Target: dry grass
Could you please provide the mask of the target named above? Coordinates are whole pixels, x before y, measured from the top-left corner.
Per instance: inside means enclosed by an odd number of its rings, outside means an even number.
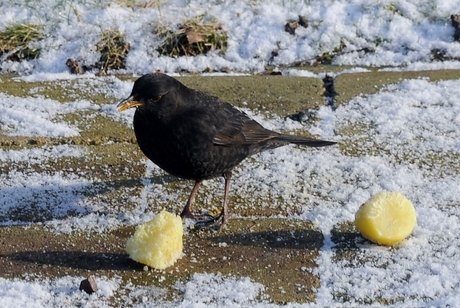
[[[98,66],[100,70],[98,75],[103,75],[110,69],[121,69],[125,68],[125,59],[130,49],[130,43],[125,42],[124,35],[117,31],[109,30],[102,33],[101,40],[96,44],[97,51],[101,53],[101,56],[99,61]]]
[[[144,9],[147,8],[156,8],[161,11],[161,7],[168,2],[164,0],[146,0],[144,1],[137,1],[137,3],[135,3],[136,6]],[[118,0],[120,1],[122,0]]]
[[[202,15],[188,20],[178,27],[178,31],[172,31],[160,25],[157,26],[157,35],[163,38],[163,43],[158,49],[160,54],[168,56],[195,56],[201,54],[205,54],[210,51],[219,50],[224,53],[226,49],[228,37],[226,33],[222,28],[220,23],[214,18],[207,19]]]
[[[30,24],[16,24],[8,27],[2,32],[0,34],[0,60],[7,60],[18,61],[34,59],[38,57],[40,53],[40,48],[33,46],[34,43],[43,38],[42,25]]]

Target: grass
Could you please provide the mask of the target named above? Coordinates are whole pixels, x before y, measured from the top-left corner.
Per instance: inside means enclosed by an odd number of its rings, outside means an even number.
[[[389,3],[389,4],[384,6],[386,10],[387,10],[395,14],[397,14],[401,16],[403,16],[403,15],[399,8],[393,3]]]
[[[41,25],[33,24],[16,24],[8,27],[2,32],[0,34],[0,60],[8,60],[17,61],[28,60],[38,58],[41,49],[33,44],[43,38],[42,27]]]
[[[96,44],[97,50],[101,55],[98,65],[100,70],[98,75],[103,75],[110,69],[116,70],[125,68],[125,59],[130,49],[130,44],[125,41],[123,34],[118,31],[113,30],[109,30],[102,33],[101,40]]]
[[[211,51],[219,50],[224,54],[226,50],[228,37],[226,33],[222,28],[221,24],[213,17],[207,19],[204,15],[200,15],[186,21],[178,27],[176,31],[171,30],[159,24],[157,28],[156,34],[163,39],[163,43],[158,48],[159,53],[163,55],[176,57],[181,56],[195,56],[201,54],[205,54]]]

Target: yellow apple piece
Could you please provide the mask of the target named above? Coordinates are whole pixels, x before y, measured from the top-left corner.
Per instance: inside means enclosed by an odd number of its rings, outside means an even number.
[[[355,224],[358,231],[366,238],[376,243],[383,245],[393,245],[400,242],[411,234],[416,224],[416,213],[413,205],[405,196],[397,192],[380,192],[362,205],[355,215]]]
[[[183,246],[183,228],[182,219],[178,216],[163,210],[151,220],[137,227],[133,236],[129,238],[126,244],[126,249],[132,259],[138,262],[149,266],[156,269],[164,269],[174,264],[176,260],[182,256]]]

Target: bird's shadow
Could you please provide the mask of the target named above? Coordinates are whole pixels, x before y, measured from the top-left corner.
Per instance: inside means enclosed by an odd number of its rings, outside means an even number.
[[[315,230],[298,229],[294,230],[261,231],[260,232],[240,233],[212,236],[209,240],[215,243],[224,243],[234,245],[258,247],[262,248],[281,249],[317,250],[322,246],[324,238],[322,232]]]
[[[40,251],[25,251],[0,254],[0,258],[15,262],[35,264],[52,268],[66,268],[78,270],[97,271],[106,270],[128,272],[143,271],[143,265],[131,259],[127,253],[119,252],[90,252],[78,250],[70,251]],[[295,229],[293,230],[284,230],[245,232],[229,234],[222,234],[220,233],[206,237],[205,241],[210,242],[214,247],[219,245],[219,249],[223,250],[220,245],[225,242],[227,246],[235,246],[246,247],[249,249],[257,248],[265,250],[275,249],[290,250],[317,251],[322,248],[324,240],[323,234],[319,230],[305,229]],[[332,235],[335,245],[332,249],[338,253],[349,251],[354,251],[360,249],[356,244],[365,240],[357,233],[350,230],[344,231],[335,229]]]
[[[313,250],[318,250],[323,247],[325,238],[322,232],[318,230],[297,228],[292,230],[268,230],[253,232],[246,232],[230,234],[220,234],[210,237],[210,241],[216,243],[220,243],[224,242],[228,244],[266,248]],[[360,250],[362,245],[371,243],[362,237],[355,229],[352,223],[343,223],[335,226],[331,231],[331,239],[334,244],[331,249],[337,252],[344,250]]]
[[[331,239],[334,244],[332,248],[336,251],[356,251],[361,249],[362,245],[368,244],[372,243],[364,238],[356,229],[353,222],[344,222],[336,225],[331,231]]]

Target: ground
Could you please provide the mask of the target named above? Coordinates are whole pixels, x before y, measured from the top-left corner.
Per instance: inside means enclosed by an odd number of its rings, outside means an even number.
[[[291,218],[300,212],[298,207],[286,205],[275,195],[265,197],[275,206],[255,206],[249,196],[231,195],[230,200],[231,218],[226,228],[220,232],[188,230],[184,236],[184,256],[172,267],[164,271],[150,269],[129,259],[124,247],[126,240],[134,233],[134,226],[127,223],[109,230],[81,230],[58,233],[48,222],[54,219],[66,220],[83,214],[77,209],[59,214],[52,206],[59,206],[59,193],[48,187],[49,191],[47,205],[32,204],[33,196],[22,206],[12,206],[8,212],[0,212],[0,276],[6,278],[24,278],[31,279],[56,278],[68,275],[87,277],[121,277],[123,282],[143,286],[154,286],[168,289],[167,293],[160,296],[162,300],[176,300],[184,294],[177,286],[177,281],[185,282],[195,273],[220,273],[225,276],[246,277],[264,286],[263,296],[257,299],[281,304],[289,302],[306,303],[313,302],[321,282],[315,272],[316,260],[325,239],[315,222]],[[149,206],[145,211],[156,213],[161,207],[179,214],[193,183],[179,180],[159,171],[149,173],[145,158],[138,148],[130,125],[99,114],[99,110],[85,111],[60,115],[60,120],[73,124],[81,130],[77,136],[61,137],[29,137],[11,136],[5,131],[0,131],[0,151],[41,148],[45,145],[75,145],[84,149],[86,155],[76,157],[50,158],[48,163],[28,161],[1,163],[0,172],[4,174],[15,171],[27,174],[74,174],[92,180],[91,187],[77,187],[81,194],[93,201],[105,205],[96,213],[102,215],[129,212],[137,207],[145,184],[161,183],[170,199]],[[188,86],[208,92],[236,105],[257,112],[286,117],[304,110],[312,111],[331,103],[327,98],[328,93],[321,79],[315,78],[276,76],[189,76],[178,78]],[[412,72],[369,72],[342,74],[335,79],[334,86],[335,93],[333,105],[345,104],[355,96],[375,93],[384,86],[409,78],[428,78],[432,81],[459,78],[460,72],[456,70]],[[77,99],[86,99],[100,106],[118,103],[113,97],[85,87],[73,87],[78,81],[25,82],[15,80],[13,76],[2,75],[2,92],[16,97],[41,96],[64,103]],[[335,259],[360,261],[357,243],[366,242],[350,223],[336,225],[332,231],[332,239],[335,244]],[[204,187],[197,200],[197,204],[219,204],[223,187],[218,180]],[[356,155],[344,142],[337,146],[346,155]],[[318,71],[344,70],[342,68],[321,67]],[[101,82],[113,83],[113,78],[104,77]],[[127,76],[118,76],[122,80],[135,79]],[[336,293],[337,297],[347,298],[347,294]],[[41,193],[39,186],[32,195]],[[350,128],[350,134],[361,128]],[[112,302],[118,302],[116,293]]]

